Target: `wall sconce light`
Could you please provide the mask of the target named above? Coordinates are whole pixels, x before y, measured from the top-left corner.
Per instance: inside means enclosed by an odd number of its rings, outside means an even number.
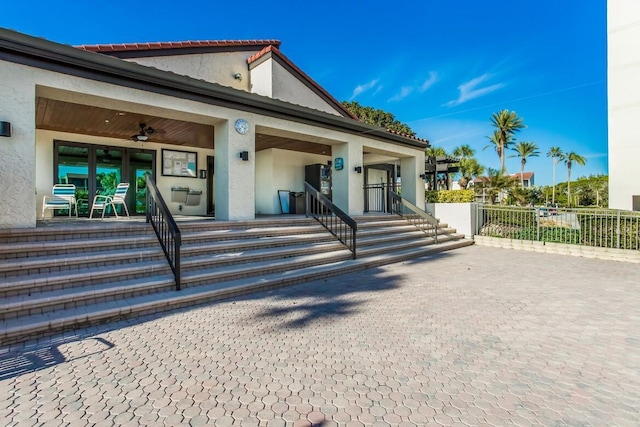
[[[355,172],[359,174],[362,173],[362,167],[360,166],[356,166],[354,169]]]
[[[10,122],[0,121],[0,136],[7,137],[11,137],[11,124]]]
[[[203,169],[199,170],[199,178],[202,179],[206,179],[207,177],[207,171],[206,169]]]
[[[248,151],[243,151],[239,153],[239,157],[244,161],[248,161],[249,159],[249,155]]]
[[[426,179],[427,175],[426,173],[423,173],[419,175],[419,178],[424,179]]]
[[[242,76],[240,72],[233,74],[233,78],[240,81],[242,80]]]

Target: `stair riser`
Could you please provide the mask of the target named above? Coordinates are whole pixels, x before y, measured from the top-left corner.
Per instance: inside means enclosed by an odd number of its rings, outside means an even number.
[[[317,226],[318,222],[314,220],[296,221],[291,221],[283,222],[282,220],[274,221],[268,221],[260,220],[255,222],[245,223],[240,223],[216,222],[201,224],[183,224],[178,221],[178,226],[183,233],[190,233],[223,230],[242,230],[266,228],[282,228],[294,226],[298,227],[313,226]]]
[[[116,258],[112,255],[108,257],[103,257],[93,260],[83,260],[79,258],[68,263],[56,263],[55,259],[45,263],[39,263],[36,265],[31,265],[27,262],[20,266],[12,266],[0,267],[0,278],[8,278],[33,274],[42,274],[72,271],[81,271],[98,267],[110,266],[115,268],[119,265],[133,264],[137,262],[154,261],[165,259],[162,251],[157,251],[152,254],[145,254],[134,257],[122,258]]]
[[[187,233],[182,235],[182,240],[183,244],[212,243],[236,240],[240,241],[245,240],[276,237],[289,236],[293,233],[284,230],[270,230],[262,232],[257,232],[237,233],[233,232],[222,234],[213,233],[204,235],[192,234]],[[301,230],[297,231],[293,234],[297,235],[314,234],[321,233],[325,230],[315,228],[308,230]]]
[[[242,272],[227,273],[221,274],[212,274],[208,276],[200,278],[185,278],[181,281],[184,287],[192,287],[207,284],[218,283],[224,281],[228,281],[235,280],[269,274],[278,273],[314,266],[351,259],[353,258],[349,253],[342,256],[333,257],[329,260],[316,261],[312,260],[303,262],[279,265],[275,265],[267,268],[263,268],[256,270],[248,269]]]
[[[26,248],[22,250],[18,250],[11,252],[0,253],[0,260],[14,260],[20,258],[29,259],[29,258],[49,256],[52,257],[63,255],[69,255],[92,252],[116,251],[120,250],[141,249],[156,248],[159,244],[157,239],[147,241],[135,242],[133,243],[125,239],[121,241],[108,244],[101,244],[95,240],[83,242],[82,245],[75,245],[71,247],[60,246],[48,248]]]
[[[231,243],[227,246],[222,247],[218,246],[211,248],[193,248],[192,245],[182,245],[181,253],[184,257],[211,254],[220,254],[234,252],[241,250],[264,249],[293,247],[298,246],[304,249],[304,245],[309,245],[322,243],[335,242],[335,237],[328,235],[322,238],[317,237],[309,240],[283,240],[275,242],[248,241],[240,243]]]
[[[205,269],[235,265],[249,264],[256,262],[274,260],[285,259],[300,255],[300,249],[283,252],[282,251],[271,254],[263,254],[252,256],[242,256],[230,258],[225,258],[206,260],[200,260],[196,263],[190,263],[188,258],[183,258],[181,263],[182,271],[187,272],[193,271],[201,269]],[[305,255],[322,253],[344,249],[344,246],[338,244],[334,246],[317,248],[313,247],[306,247],[303,249]]]
[[[129,237],[147,237],[154,234],[152,228],[148,227],[122,228],[107,228],[103,229],[97,228],[88,229],[84,228],[72,229],[63,229],[52,231],[37,229],[20,234],[4,233],[0,232],[0,244],[25,243],[37,243],[66,241],[91,240],[105,238],[111,238],[118,234],[125,235]]]
[[[0,288],[0,299],[40,293],[57,291],[65,289],[82,288],[88,285],[96,285],[134,279],[141,279],[151,277],[155,275],[161,275],[172,274],[169,264],[165,262],[160,266],[122,270],[115,267],[107,274],[96,275],[92,273],[88,276],[86,271],[78,269],[77,275],[53,281],[46,278],[18,284],[14,286],[10,283],[6,284]],[[130,266],[123,264],[123,268]]]
[[[46,301],[39,304],[34,303],[28,304],[24,304],[20,307],[10,307],[3,309],[0,315],[0,321],[4,321],[21,317],[35,316],[62,310],[89,306],[93,304],[116,301],[125,301],[130,298],[165,291],[170,291],[175,289],[175,282],[169,282],[162,284],[155,284],[145,287],[140,287],[130,290],[121,290],[118,292],[102,293],[98,293],[90,295],[80,295],[72,300],[50,301]]]

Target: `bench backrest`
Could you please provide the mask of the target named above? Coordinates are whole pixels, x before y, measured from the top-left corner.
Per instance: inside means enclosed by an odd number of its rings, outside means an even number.
[[[75,203],[75,194],[76,188],[74,184],[54,184],[52,191],[53,200],[65,200],[66,202]]]
[[[117,186],[116,191],[113,196],[113,201],[116,203],[124,203],[127,192],[129,188],[130,183],[121,183]]]

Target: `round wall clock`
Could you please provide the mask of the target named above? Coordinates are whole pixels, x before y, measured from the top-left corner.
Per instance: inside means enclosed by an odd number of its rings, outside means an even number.
[[[237,119],[235,122],[235,130],[240,134],[247,134],[249,130],[249,123],[244,119]]]

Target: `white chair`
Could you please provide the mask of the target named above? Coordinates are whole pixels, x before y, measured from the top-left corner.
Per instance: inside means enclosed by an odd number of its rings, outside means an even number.
[[[130,216],[126,204],[126,197],[130,183],[121,183],[117,186],[115,194],[109,196],[105,195],[96,195],[93,200],[89,219],[92,218],[94,210],[102,210],[102,219],[108,206],[109,207],[110,205],[117,219],[119,217],[117,212],[116,205],[122,205],[128,218]]]
[[[71,217],[72,209],[75,208],[75,216],[78,217],[77,203],[75,195],[76,187],[72,184],[54,184],[51,197],[45,195],[43,199],[42,217],[44,220],[45,211],[48,209],[57,210],[63,209],[69,211],[69,217]]]

